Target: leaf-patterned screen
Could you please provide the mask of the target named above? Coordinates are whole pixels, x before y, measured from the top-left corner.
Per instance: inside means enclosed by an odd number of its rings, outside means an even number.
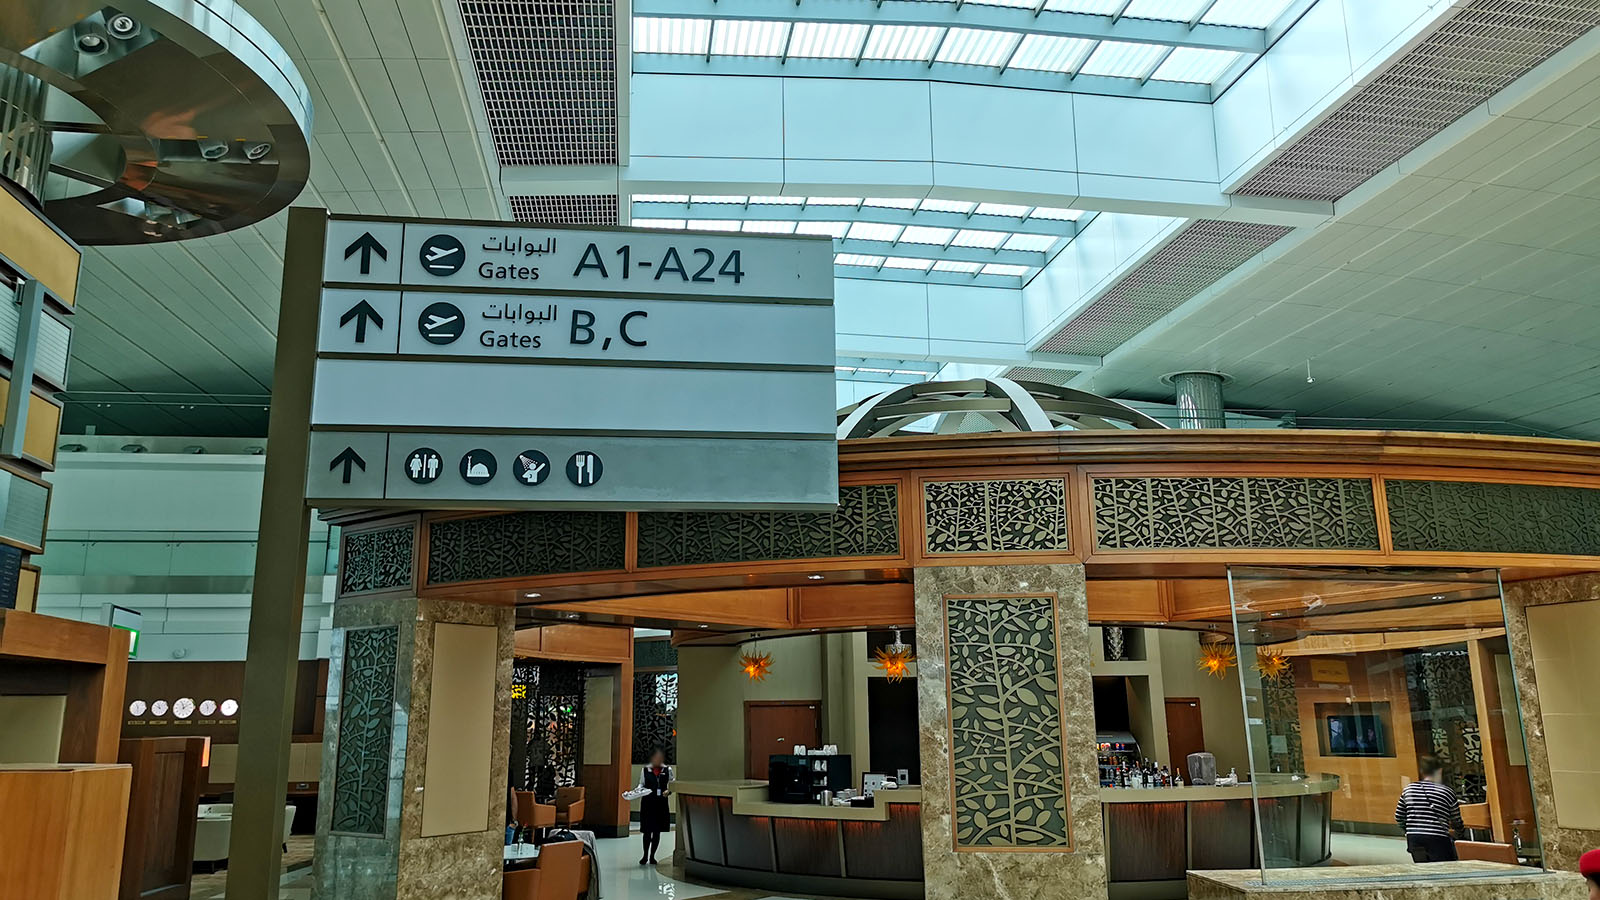
[[[1071,849],[1068,793],[1064,758],[1055,598],[975,598],[947,597],[950,710],[950,751],[953,781],[953,821],[956,849]]]

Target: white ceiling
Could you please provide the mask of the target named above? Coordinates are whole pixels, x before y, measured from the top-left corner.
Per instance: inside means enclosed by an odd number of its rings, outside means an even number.
[[[486,132],[468,104],[470,69],[456,55],[440,0],[241,0],[241,4],[284,46],[313,94],[314,118],[310,185],[295,203],[349,213],[502,219],[504,202],[484,160]],[[203,401],[130,406],[110,397],[70,405],[68,428],[91,422],[106,430],[163,433],[259,430],[265,420],[259,400],[270,390],[285,214],[281,214],[252,228],[180,243],[85,250],[69,385],[75,397],[94,392],[239,395],[229,406],[213,406]]]
[[[1600,56],[1592,58],[1362,203],[1341,202],[1339,218],[1323,227],[1298,231],[1221,284],[1106,357],[1104,368],[1075,382],[1101,392],[1158,397],[1160,374],[1195,368],[1220,370],[1234,377],[1226,392],[1229,406],[1296,410],[1301,416],[1507,421],[1577,437],[1600,438]]]

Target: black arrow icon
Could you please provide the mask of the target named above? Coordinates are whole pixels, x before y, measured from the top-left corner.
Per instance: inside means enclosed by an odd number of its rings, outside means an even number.
[[[346,260],[359,250],[361,254],[360,263],[360,274],[365,275],[370,274],[370,264],[371,258],[374,253],[382,260],[387,260],[387,252],[381,243],[369,232],[364,232],[361,236],[354,240],[345,250],[343,255]]]
[[[341,481],[344,484],[349,484],[352,476],[352,466],[357,467],[364,472],[366,468],[364,459],[351,447],[347,446],[342,452],[335,457],[330,465],[330,471],[335,470],[342,464],[344,468]]]
[[[364,299],[342,315],[338,323],[341,328],[348,324],[352,319],[356,321],[355,336],[356,343],[364,343],[367,325],[369,321],[377,328],[381,330],[383,326],[383,317]]]

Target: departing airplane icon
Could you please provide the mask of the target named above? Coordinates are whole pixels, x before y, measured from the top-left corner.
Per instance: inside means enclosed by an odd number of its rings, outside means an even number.
[[[429,332],[437,332],[444,326],[457,320],[459,316],[449,316],[429,315],[423,329]]]
[[[434,262],[455,254],[461,251],[462,247],[457,247],[448,249],[438,248],[431,249],[427,256],[428,263]]]

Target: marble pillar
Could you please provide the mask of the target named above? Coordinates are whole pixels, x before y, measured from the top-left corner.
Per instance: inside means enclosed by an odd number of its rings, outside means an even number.
[[[1524,741],[1542,851],[1547,868],[1576,871],[1579,857],[1583,852],[1600,846],[1600,830],[1560,827],[1546,732],[1527,619],[1527,608],[1552,604],[1600,601],[1600,574],[1584,574],[1558,578],[1533,580],[1506,584],[1504,592],[1507,632],[1524,730]]]
[[[914,574],[921,744],[923,854],[927,900],[1073,900],[1105,896],[1107,887],[1089,662],[1090,648],[1084,568],[1080,565],[923,567]]]
[[[327,900],[497,900],[501,894],[501,868],[508,767],[513,618],[511,608],[392,596],[338,600],[334,610],[314,876],[315,896]],[[461,690],[462,680],[434,670],[437,648],[477,646],[493,660],[467,660],[479,676],[474,694],[483,698],[478,721],[487,734],[430,735],[434,691]],[[478,772],[480,788],[465,799],[440,790],[432,809],[427,807],[428,755],[464,751],[467,756],[456,769]],[[455,715],[462,702],[455,697],[450,711]]]

